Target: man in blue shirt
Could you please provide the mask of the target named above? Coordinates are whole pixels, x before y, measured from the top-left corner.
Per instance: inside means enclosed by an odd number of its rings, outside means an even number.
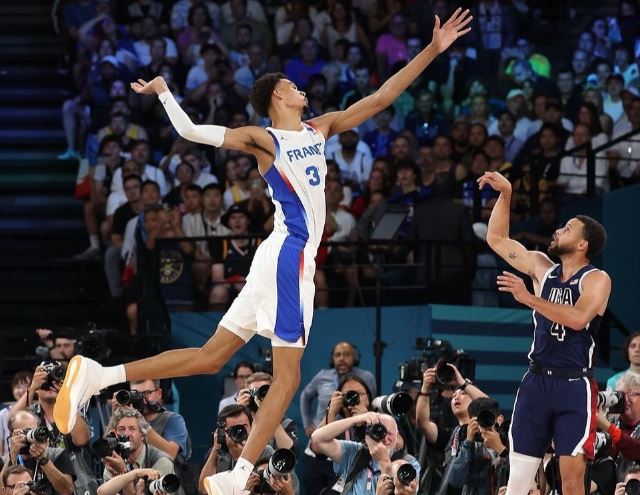
[[[391,457],[395,449],[398,436],[397,424],[392,416],[371,412],[362,414],[330,423],[314,431],[312,438],[312,449],[329,457],[334,462],[334,471],[341,477],[337,483],[341,486],[343,495],[374,495],[379,480],[382,475],[391,475]],[[365,438],[365,444],[343,440],[337,440],[346,430],[354,426],[365,425],[369,427],[378,423],[383,424],[388,432],[380,442],[375,441],[368,433]],[[419,463],[410,456],[407,460],[413,465],[419,477],[420,468]]]

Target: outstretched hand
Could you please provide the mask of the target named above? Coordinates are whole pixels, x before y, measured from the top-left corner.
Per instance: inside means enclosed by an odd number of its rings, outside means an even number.
[[[458,8],[451,17],[447,20],[445,24],[441,26],[439,16],[435,15],[435,23],[433,31],[432,44],[437,50],[440,53],[444,52],[455,40],[469,32],[471,28],[467,27],[473,18],[469,13],[468,9],[463,12],[461,8]]]
[[[138,81],[130,84],[131,88],[138,94],[159,94],[169,90],[168,86],[164,80],[161,76],[156,76],[152,81],[147,82],[142,79],[138,79]]]
[[[511,293],[516,300],[521,303],[527,305],[527,301],[531,294],[526,287],[523,280],[519,277],[507,271],[503,271],[503,274],[498,276],[497,279],[498,291]]]
[[[501,193],[510,193],[512,189],[511,183],[501,174],[498,172],[493,172],[487,171],[480,177],[476,180],[481,191],[487,183],[492,189]]]

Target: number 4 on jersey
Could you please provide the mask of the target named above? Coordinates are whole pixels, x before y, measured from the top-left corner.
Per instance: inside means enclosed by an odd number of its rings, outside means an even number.
[[[565,338],[566,332],[566,330],[564,326],[554,322],[552,326],[550,331],[551,335],[555,336],[558,341],[563,342]]]

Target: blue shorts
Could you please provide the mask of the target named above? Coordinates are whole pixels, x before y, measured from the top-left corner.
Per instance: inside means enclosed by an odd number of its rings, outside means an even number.
[[[596,425],[597,385],[593,379],[585,378],[570,379],[549,377],[535,374],[528,371],[524,376],[516,397],[509,436],[512,451],[521,454],[538,458],[542,458],[553,440],[555,453],[560,456],[573,456],[583,453],[587,459],[593,459]]]

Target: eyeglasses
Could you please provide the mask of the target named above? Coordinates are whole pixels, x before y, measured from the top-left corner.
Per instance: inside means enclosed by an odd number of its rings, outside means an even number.
[[[158,388],[155,389],[143,391],[138,391],[138,392],[144,399],[148,399],[152,393],[153,393],[160,389]]]

